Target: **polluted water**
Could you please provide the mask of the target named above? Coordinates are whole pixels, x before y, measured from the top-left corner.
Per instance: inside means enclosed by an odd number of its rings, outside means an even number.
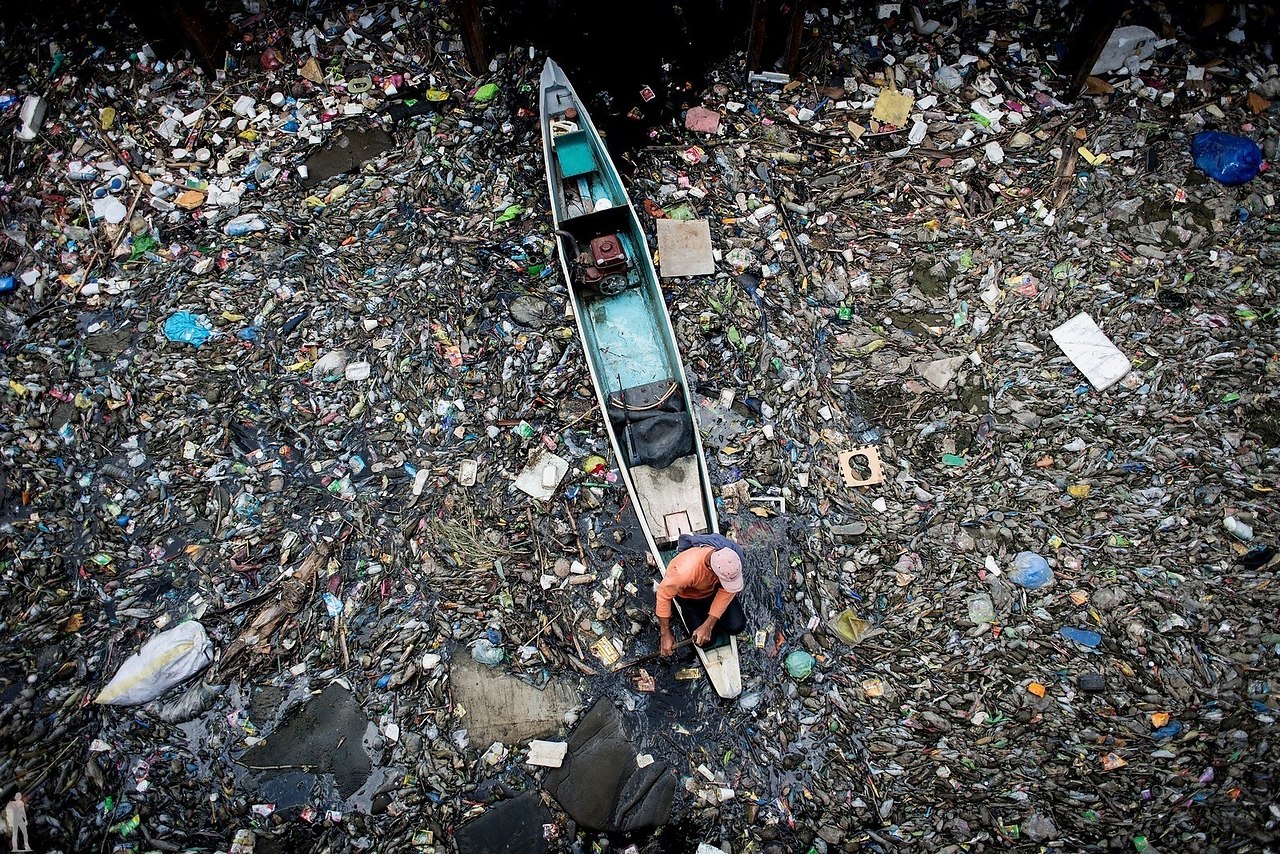
[[[1276,844],[1280,351],[1277,18],[1265,3],[1214,11],[1140,3],[1076,82],[1079,4],[942,2],[765,10],[754,28],[749,3],[673,4],[625,23],[577,1],[511,10],[438,3],[278,4],[236,0],[206,5],[168,30],[122,3],[17,10],[0,21],[0,131],[6,135],[0,190],[0,796],[39,852],[657,852],[1268,851]],[[567,71],[619,168],[668,305],[721,529],[743,549],[741,693],[720,698],[691,648],[659,653],[653,563],[593,388],[552,229],[538,91],[548,58]]]

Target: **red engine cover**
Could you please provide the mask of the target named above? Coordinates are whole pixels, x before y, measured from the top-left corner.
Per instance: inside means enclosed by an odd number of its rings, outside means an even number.
[[[625,266],[626,258],[620,239],[615,235],[604,235],[591,239],[590,244],[590,252],[594,265],[603,271]]]

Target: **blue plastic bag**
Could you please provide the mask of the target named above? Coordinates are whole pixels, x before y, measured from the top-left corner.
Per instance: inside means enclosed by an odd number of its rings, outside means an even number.
[[[1263,158],[1261,149],[1255,142],[1247,138],[1215,131],[1203,131],[1193,138],[1191,148],[1195,165],[1210,177],[1226,185],[1244,184],[1254,178],[1261,170]]]
[[[168,318],[165,323],[163,329],[166,336],[170,341],[177,343],[185,343],[198,347],[205,343],[211,336],[212,332],[203,322],[201,318],[189,312],[179,311]]]

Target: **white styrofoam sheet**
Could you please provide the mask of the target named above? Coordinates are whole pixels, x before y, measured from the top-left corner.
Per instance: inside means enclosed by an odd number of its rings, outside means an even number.
[[[1086,313],[1080,313],[1051,331],[1051,337],[1097,390],[1105,390],[1128,374],[1132,366],[1130,361]]]

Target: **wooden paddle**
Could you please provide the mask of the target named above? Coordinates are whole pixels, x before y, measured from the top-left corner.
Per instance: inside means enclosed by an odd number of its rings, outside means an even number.
[[[661,657],[661,652],[659,651],[626,662],[622,662],[612,667],[609,672],[614,673],[655,659]],[[691,637],[674,644],[673,651],[687,647],[693,643],[693,638]]]

